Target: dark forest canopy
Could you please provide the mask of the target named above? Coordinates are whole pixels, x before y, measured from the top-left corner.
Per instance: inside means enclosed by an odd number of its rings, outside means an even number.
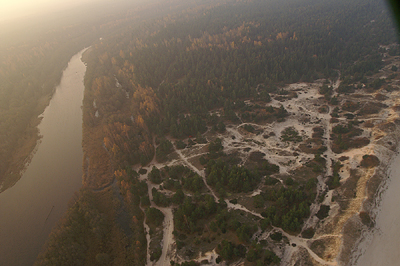
[[[266,88],[260,95],[274,89],[275,84],[289,83],[301,81],[309,82],[323,78],[335,78],[339,75],[361,78],[372,73],[381,67],[382,56],[379,52],[379,45],[396,42],[396,36],[385,4],[381,1],[319,1],[291,0],[289,1],[220,1],[207,4],[207,1],[193,1],[195,8],[178,8],[163,19],[154,19],[133,29],[124,30],[96,45],[92,59],[97,66],[87,71],[87,87],[91,87],[95,77],[105,76],[116,77],[126,91],[133,93],[138,85],[144,88],[151,88],[159,99],[163,99],[157,107],[162,116],[147,115],[143,117],[151,131],[161,135],[169,133],[176,137],[182,133],[186,136],[202,133],[201,119],[209,109],[225,106],[225,115],[229,117],[230,111],[234,107],[231,102],[261,93],[257,86],[261,84]],[[191,132],[185,129],[185,125],[195,131]],[[190,112],[191,116],[181,116]],[[121,105],[116,101],[114,106]]]

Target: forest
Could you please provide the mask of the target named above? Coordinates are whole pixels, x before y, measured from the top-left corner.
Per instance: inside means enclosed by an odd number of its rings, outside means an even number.
[[[58,230],[52,236],[37,265],[49,265],[49,261],[63,265],[80,258],[63,257],[63,252],[57,254],[58,245],[64,245],[61,250],[78,249],[77,255],[86,254],[88,259],[81,265],[90,265],[95,261],[105,264],[124,261],[128,265],[146,265],[146,244],[144,223],[151,228],[149,235],[162,234],[163,209],[169,207],[173,209],[174,236],[177,250],[185,250],[188,259],[193,257],[189,247],[204,245],[215,248],[219,256],[218,261],[231,261],[242,258],[250,265],[272,265],[281,262],[274,252],[252,240],[253,233],[278,227],[289,233],[298,234],[310,212],[310,206],[316,199],[316,174],[323,172],[325,160],[321,155],[325,150],[324,146],[312,151],[312,158],[301,170],[310,172],[309,179],[298,181],[286,176],[282,183],[271,176],[280,172],[279,166],[253,155],[249,162],[238,165],[240,158],[227,154],[220,138],[205,139],[205,132],[226,133],[227,126],[247,122],[242,128],[246,133],[257,134],[257,127],[250,123],[284,122],[290,115],[283,105],[272,107],[269,103],[273,94],[280,99],[293,99],[298,95],[278,88],[284,85],[297,82],[311,82],[319,79],[334,80],[340,76],[344,81],[337,91],[342,95],[354,89],[350,84],[368,79],[381,68],[383,54],[379,46],[396,43],[396,36],[383,3],[375,0],[337,1],[292,0],[288,1],[224,1],[168,1],[171,10],[165,13],[157,9],[145,22],[133,26],[121,22],[104,39],[94,42],[86,58],[85,95],[83,106],[83,145],[85,157],[94,159],[100,167],[85,165],[84,189]],[[123,225],[105,199],[98,204],[92,197],[102,197],[114,197],[114,205],[128,210],[130,233],[124,238],[129,248],[114,250],[103,240],[109,237],[113,244],[117,241],[103,225],[109,222],[116,228]],[[198,173],[183,165],[152,167],[150,171],[143,169],[150,164],[170,162],[182,150],[195,144],[207,144],[207,151],[198,159],[205,171],[205,180]],[[350,138],[360,135],[356,122],[349,122],[346,126],[338,125],[332,129],[333,151],[337,153],[348,149]],[[253,217],[228,208],[228,204],[237,204],[236,195],[254,192],[261,184],[263,191],[252,198],[249,204],[259,211],[261,217]],[[300,143],[304,140],[292,126],[282,131],[281,142]],[[320,93],[330,105],[336,104],[328,85],[320,88]],[[338,187],[339,162],[335,167],[330,187]],[[64,230],[72,230],[78,239],[63,238]],[[160,249],[156,247],[150,255],[153,261],[161,256]],[[320,140],[324,131],[315,126],[314,137]],[[99,254],[91,250],[90,239],[101,249]],[[95,191],[107,186],[106,192],[92,195],[91,188]],[[101,213],[113,215],[114,222],[103,218]],[[69,217],[76,217],[83,221],[81,225],[72,222]],[[84,231],[89,224],[101,232]],[[257,104],[250,106],[244,103],[250,99]],[[349,103],[341,108],[359,108]],[[180,265],[198,265],[189,260]],[[371,88],[381,86],[379,79]],[[372,107],[362,112],[373,112]],[[148,183],[143,180],[143,176],[148,176]]]
[[[230,114],[230,109],[236,107],[231,103],[250,96],[266,94],[276,88],[275,84],[290,83],[300,81],[310,81],[320,78],[335,78],[339,73],[361,79],[364,75],[370,75],[380,67],[378,44],[391,42],[395,40],[392,27],[380,27],[379,23],[391,23],[385,18],[372,23],[365,18],[384,16],[371,6],[379,4],[373,1],[364,3],[340,1],[334,3],[307,1],[295,1],[287,6],[275,4],[274,11],[269,13],[268,3],[256,0],[253,4],[243,3],[228,3],[222,7],[209,8],[201,15],[196,13],[188,19],[174,21],[175,18],[167,18],[145,25],[133,39],[127,35],[118,36],[119,44],[113,46],[113,38],[106,51],[104,45],[97,49],[97,66],[96,75],[115,76],[125,91],[133,94],[138,86],[155,92],[155,98],[162,99],[156,106],[162,117],[148,113],[141,116],[151,131],[159,135],[170,134],[176,138],[194,136],[198,133],[204,133],[208,110],[223,106],[225,115],[235,120]],[[106,103],[122,106],[116,99]],[[332,12],[331,5],[341,13]],[[89,75],[88,80],[97,80]],[[264,87],[256,87],[261,83]]]

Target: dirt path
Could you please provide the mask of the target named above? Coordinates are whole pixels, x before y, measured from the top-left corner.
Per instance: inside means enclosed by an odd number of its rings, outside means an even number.
[[[201,176],[208,190],[209,190],[216,201],[217,203],[219,200],[219,199],[215,194],[211,187],[207,183],[204,171],[205,170],[201,171],[188,161],[188,159],[184,156],[180,150],[176,149],[175,145],[173,145],[173,147],[175,151],[188,167],[189,167],[200,176]]]
[[[162,254],[160,258],[156,263],[157,266],[169,265],[170,259],[170,255],[172,250],[171,245],[174,243],[173,238],[173,232],[174,228],[173,221],[173,217],[172,208],[162,208],[158,207],[158,208],[164,215],[165,216],[163,224],[164,229],[163,230],[162,252]]]
[[[161,256],[157,262],[151,262],[150,259],[150,248],[149,250],[150,238],[149,229],[146,223],[145,226],[147,232],[146,237],[148,242],[147,253],[147,266],[154,265],[168,265],[170,260],[171,247],[175,242],[173,238],[173,232],[174,228],[172,207],[160,207],[156,205],[153,201],[152,189],[155,187],[158,189],[159,185],[154,185],[148,180],[146,174],[146,179],[148,186],[148,190],[149,198],[151,203],[151,207],[160,210],[164,214],[163,229],[163,239],[161,244],[162,248],[162,252]],[[152,167],[153,165],[148,166]]]
[[[146,222],[147,218],[145,212],[145,210],[141,207],[140,207],[144,214],[144,218],[143,223],[145,229],[147,244],[147,250],[146,265],[153,265],[151,264],[150,255],[150,240],[151,242],[150,233],[150,229]]]
[[[265,218],[261,216],[261,214],[254,212],[249,210],[243,206],[239,204],[234,204],[230,203],[226,198],[225,201],[227,204],[228,209],[232,209],[239,210],[246,212],[262,219],[264,219]]]

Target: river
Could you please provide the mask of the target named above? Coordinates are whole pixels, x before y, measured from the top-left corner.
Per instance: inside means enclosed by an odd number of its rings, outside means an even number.
[[[389,266],[396,265],[400,265],[400,254],[399,250],[400,244],[400,229],[399,225],[400,219],[400,195],[399,191],[400,187],[400,155],[397,155],[392,162],[389,173],[389,179],[386,183],[386,188],[381,195],[381,200],[377,209],[376,225],[374,229],[366,235],[364,240],[360,244],[357,252],[361,255],[355,265],[358,266],[369,266],[384,265]]]
[[[81,60],[83,50],[72,57],[51,100],[49,105],[42,114],[43,118],[39,126],[40,133],[43,137],[30,164],[17,184],[0,194],[0,265],[15,266],[28,266],[33,264],[52,228],[66,211],[68,202],[76,191],[82,186],[82,108],[81,110],[84,89],[83,80],[86,70],[86,66]]]

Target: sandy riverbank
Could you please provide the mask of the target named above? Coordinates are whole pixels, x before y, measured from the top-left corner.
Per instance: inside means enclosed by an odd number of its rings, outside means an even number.
[[[342,187],[334,192],[334,197],[344,200],[347,200],[347,204],[337,203],[332,203],[330,216],[325,223],[317,232],[321,237],[328,234],[332,234],[338,236],[326,242],[329,243],[323,254],[325,258],[333,257],[331,256],[337,253],[337,261],[339,265],[353,265],[359,254],[357,253],[359,244],[374,231],[373,227],[361,219],[360,214],[363,212],[369,215],[373,222],[375,221],[382,195],[384,192],[390,166],[394,157],[397,153],[400,133],[400,127],[399,116],[394,113],[387,122],[376,125],[371,132],[371,144],[361,149],[354,150],[346,154],[350,159],[345,163],[343,169],[348,173],[342,173],[346,179]],[[359,167],[364,154],[371,154],[377,156],[380,162],[380,166],[369,168]],[[382,130],[384,124],[392,125]],[[353,198],[350,193],[354,193]]]

